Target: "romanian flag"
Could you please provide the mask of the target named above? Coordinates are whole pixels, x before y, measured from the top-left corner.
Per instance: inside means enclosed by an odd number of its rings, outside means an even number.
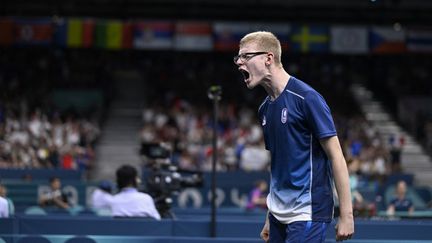
[[[15,43],[19,45],[48,45],[52,43],[53,36],[54,30],[53,25],[51,19],[47,18],[41,19],[19,19],[15,20],[15,26],[14,30],[15,38]]]
[[[292,50],[295,51],[304,53],[313,52],[328,52],[329,48],[329,32],[328,27],[324,26],[296,25],[298,26],[293,26],[291,33],[291,42]]]
[[[0,19],[0,45],[2,45],[7,46],[12,44],[14,40],[14,27],[13,22],[11,19],[3,18],[5,19]]]
[[[104,48],[116,50],[126,48],[132,48],[132,41],[133,25],[130,23],[124,23],[120,21],[114,20],[110,20],[108,21],[98,21],[96,25],[95,32],[95,46],[100,48]]]
[[[55,27],[54,40],[56,44],[63,47],[80,48],[88,48],[93,46],[94,41],[94,37],[95,21],[92,19],[69,18],[67,19],[60,19],[54,23],[57,25]]]

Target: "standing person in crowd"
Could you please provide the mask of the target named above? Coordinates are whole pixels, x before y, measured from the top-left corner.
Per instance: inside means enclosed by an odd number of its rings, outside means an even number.
[[[110,181],[105,180],[100,182],[98,186],[93,192],[91,197],[92,201],[92,207],[95,209],[109,209],[110,207],[113,196],[111,193],[112,193],[112,185]]]
[[[414,211],[414,206],[412,200],[406,196],[407,192],[407,185],[405,181],[401,180],[397,183],[395,192],[396,196],[396,197],[391,200],[387,208],[387,214],[391,216],[395,214],[395,212],[408,212],[408,214],[412,214]]]
[[[2,197],[0,197],[0,218],[8,218],[9,216],[9,210],[8,203],[6,199]]]
[[[13,216],[15,212],[15,207],[13,201],[9,198],[7,196],[7,189],[5,185],[0,184],[0,197],[5,199],[7,202],[8,213],[9,217]]]
[[[255,186],[250,193],[248,200],[247,206],[245,207],[249,210],[252,210],[257,208],[260,209],[267,209],[266,200],[268,185],[268,183],[264,180],[259,180],[255,182]]]
[[[113,198],[111,202],[111,209],[113,217],[150,217],[159,220],[161,219],[161,217],[155,206],[153,198],[149,195],[138,191],[137,187],[139,183],[139,179],[137,171],[135,168],[129,165],[124,165],[116,170],[116,176],[117,184],[119,191]]]
[[[69,201],[67,194],[64,193],[61,189],[61,181],[59,177],[53,177],[49,179],[50,185],[50,190],[45,193],[41,196],[39,200],[39,204],[42,206],[50,207],[57,207],[63,209],[68,209],[72,206],[70,202]]]
[[[10,207],[8,200],[5,198],[4,191],[4,186],[0,184],[0,218],[7,218],[11,216]]]
[[[332,184],[333,174],[338,195],[340,208],[340,214],[336,229],[336,240],[343,240],[350,239],[354,232],[354,223],[348,172],[347,167],[329,108],[321,95],[307,84],[294,77],[290,76],[284,69],[281,62],[281,45],[276,36],[269,32],[260,31],[247,34],[241,39],[239,53],[234,59],[239,71],[243,74],[246,86],[251,89],[259,85],[263,86],[268,95],[259,108],[259,117],[261,121],[266,147],[271,153],[271,172],[270,191],[267,199],[268,215],[260,236],[267,242],[324,242],[326,229],[332,220],[334,204],[332,190]]]

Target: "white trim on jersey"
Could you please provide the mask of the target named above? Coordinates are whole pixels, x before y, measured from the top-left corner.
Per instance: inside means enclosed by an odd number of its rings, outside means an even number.
[[[313,150],[313,145],[312,147],[313,139],[313,135],[311,132],[310,137],[310,171],[310,183],[309,194],[311,206],[310,207],[310,214],[312,217],[312,191],[313,173],[313,156],[312,158]]]
[[[258,108],[258,112],[259,112],[261,108],[266,102],[269,98],[269,96],[267,96]]]
[[[306,99],[304,97],[294,92],[287,89],[286,91],[292,94],[297,96],[302,99]]]

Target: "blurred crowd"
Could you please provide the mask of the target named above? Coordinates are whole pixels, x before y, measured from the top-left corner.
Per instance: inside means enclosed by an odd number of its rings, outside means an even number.
[[[91,167],[95,158],[94,149],[95,144],[100,132],[98,124],[86,118],[60,112],[46,113],[39,109],[26,112],[27,109],[25,104],[21,104],[21,109],[17,108],[14,104],[4,102],[0,104],[0,168],[51,168],[74,169],[84,171]]]
[[[161,106],[143,109],[143,126],[141,132],[141,142],[146,143],[156,142],[163,143],[168,143],[172,152],[172,163],[177,164],[181,169],[207,171],[211,170],[212,158],[213,150],[212,146],[213,128],[212,111],[204,107],[195,106],[184,100],[176,100],[170,108],[165,108]],[[233,104],[225,104],[220,107],[220,114],[217,129],[218,139],[217,148],[218,158],[217,171],[232,171],[241,169],[246,171],[261,170],[267,170],[270,158],[268,153],[264,148],[264,143],[261,129],[257,122],[256,116],[251,108],[243,107],[237,107]]]
[[[194,105],[183,99],[172,99],[170,104],[162,106],[151,106],[143,110],[143,125],[141,131],[141,142],[146,143],[158,142],[168,144],[172,152],[172,162],[183,169],[206,171],[211,170],[212,155],[214,151],[212,146],[213,126],[212,110],[201,105]],[[270,155],[265,149],[262,131],[255,110],[249,107],[226,103],[222,103],[220,109],[220,114],[217,126],[217,135],[218,139],[217,148],[218,158],[217,171],[233,171],[237,170],[250,171],[261,171],[269,169]],[[392,172],[400,172],[400,152],[404,143],[404,137],[393,137],[386,139],[360,114],[351,117],[335,114],[335,121],[340,139],[346,158],[355,164],[355,173],[371,177],[383,177]]]
[[[39,48],[31,49],[5,49],[0,59],[0,83],[5,89],[0,92],[1,99],[18,106],[22,101],[46,107],[49,103],[49,93],[55,89],[101,89],[108,100],[115,98],[115,84],[119,71],[135,71],[143,84],[142,97],[145,97],[146,107],[143,112],[143,124],[141,136],[143,142],[167,142],[172,148],[174,162],[187,169],[209,170],[211,164],[212,114],[206,95],[207,88],[216,83],[223,87],[223,98],[220,110],[218,154],[220,159],[218,166],[219,171],[239,170],[264,170],[268,168],[269,155],[265,152],[260,126],[256,114],[256,109],[264,98],[262,89],[248,90],[241,81],[240,75],[231,60],[234,53],[149,51],[121,52],[107,52],[95,50],[66,49],[56,48],[51,49]],[[400,151],[405,138],[383,138],[362,116],[348,90],[352,82],[363,82],[388,104],[395,106],[401,98],[407,95],[431,95],[431,86],[428,82],[430,75],[428,71],[431,64],[427,57],[419,56],[373,56],[303,55],[289,53],[283,57],[283,64],[292,75],[307,81],[323,95],[330,105],[347,159],[354,160],[362,174],[386,174],[398,170]],[[80,117],[71,117],[30,107],[29,112],[19,108],[14,112],[9,111],[3,103],[0,113],[2,150],[1,166],[32,167],[45,167],[54,166],[79,167],[82,153],[91,158],[91,147],[99,132],[96,123]],[[425,114],[409,131],[417,132],[418,138],[424,143],[426,148],[432,148],[432,120]],[[45,151],[54,151],[59,154],[60,160],[43,158],[49,157]],[[72,156],[75,163],[64,162],[63,155]],[[409,85],[414,77],[416,85]]]

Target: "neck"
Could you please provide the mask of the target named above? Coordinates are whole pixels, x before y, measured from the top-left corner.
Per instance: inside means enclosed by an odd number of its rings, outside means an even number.
[[[276,67],[275,70],[271,71],[266,81],[264,81],[264,85],[263,83],[264,88],[268,94],[271,98],[271,100],[274,100],[282,93],[286,86],[289,80],[290,76],[282,67],[280,68]]]

